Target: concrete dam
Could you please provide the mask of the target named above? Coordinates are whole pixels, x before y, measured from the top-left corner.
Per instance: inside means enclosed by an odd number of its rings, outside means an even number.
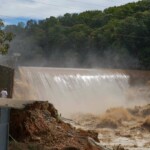
[[[13,98],[17,99],[38,100],[48,101],[53,104],[59,111],[62,115],[66,116],[70,115],[74,113],[92,113],[97,114],[103,112],[108,108],[112,107],[125,106],[125,107],[134,106],[138,101],[138,105],[143,104],[144,101],[140,101],[140,96],[138,96],[140,86],[131,88],[131,76],[134,76],[135,81],[140,81],[136,79],[137,73],[136,71],[131,71],[106,69],[83,69],[61,68],[35,67],[19,67],[15,74],[13,94]],[[145,77],[145,72],[140,71],[140,78]],[[149,77],[149,73],[146,72],[146,76]]]

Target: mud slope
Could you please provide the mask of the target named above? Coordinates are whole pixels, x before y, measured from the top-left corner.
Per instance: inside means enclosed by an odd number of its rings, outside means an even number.
[[[87,131],[76,129],[70,125],[66,123],[65,123],[60,119],[57,111],[52,104],[51,104],[47,102],[34,102],[33,104],[29,104],[23,109],[11,109],[10,118],[10,134],[12,138],[13,136],[13,141],[15,138],[15,142],[10,141],[9,149],[12,150],[22,149],[23,150],[29,150],[33,149],[40,150],[94,150],[102,150],[102,149],[94,144],[96,142],[94,141],[99,142],[97,133],[93,131]]]

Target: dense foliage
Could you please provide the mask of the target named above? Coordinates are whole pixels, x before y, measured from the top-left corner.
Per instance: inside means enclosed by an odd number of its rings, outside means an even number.
[[[4,25],[1,19],[0,21],[0,54],[6,54],[8,50],[9,46],[9,43],[12,39],[12,34],[11,33],[7,33],[3,31]]]
[[[29,20],[25,26],[21,22],[17,26],[11,25],[6,27],[6,31],[13,31],[16,35],[15,39],[11,45],[11,49],[10,53],[16,51],[22,54],[21,58],[24,62],[24,64],[28,64],[28,62],[33,62],[35,59],[36,65],[42,63],[42,58],[45,62],[44,65],[52,66],[83,67],[107,67],[122,68],[145,69],[150,69],[150,0],[143,0],[136,3],[130,3],[122,6],[109,8],[102,11],[97,10],[93,11],[88,11],[78,14],[77,13],[71,14],[68,13],[63,16],[56,17],[52,17],[42,20],[38,22],[34,20]],[[25,62],[28,57],[29,61]]]

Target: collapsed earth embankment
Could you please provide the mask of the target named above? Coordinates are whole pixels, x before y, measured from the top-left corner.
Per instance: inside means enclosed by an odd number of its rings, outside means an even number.
[[[24,109],[13,109],[11,110],[10,119],[10,132],[11,136],[15,139],[16,142],[11,142],[10,146],[10,150],[16,150],[20,148],[23,150],[35,149],[42,150],[69,150],[67,149],[74,150],[101,150],[101,148],[97,146],[96,145],[93,141],[95,141],[99,142],[97,133],[93,131],[85,131],[80,129],[76,129],[69,124],[65,123],[61,120],[59,115],[57,111],[52,104],[51,104],[47,102],[33,102],[35,103],[26,105]]]

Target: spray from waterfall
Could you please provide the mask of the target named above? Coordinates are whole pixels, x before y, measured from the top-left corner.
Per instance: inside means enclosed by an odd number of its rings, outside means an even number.
[[[111,107],[124,106],[128,106],[130,102],[127,98],[126,92],[128,91],[129,87],[129,76],[120,70],[83,69],[66,69],[62,68],[26,67],[20,67],[17,72],[15,78],[14,88],[14,92],[13,97],[19,99],[46,100],[54,104],[57,109],[62,113],[62,115],[66,116],[70,115],[74,113],[92,113],[97,114],[103,112],[107,109]]]

